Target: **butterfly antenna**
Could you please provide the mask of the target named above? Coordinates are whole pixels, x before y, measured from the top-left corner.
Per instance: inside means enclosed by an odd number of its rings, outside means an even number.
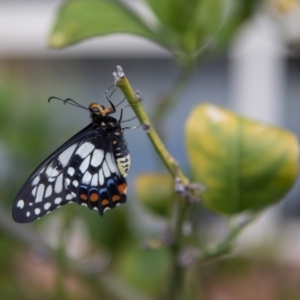
[[[113,109],[113,112],[116,112],[116,107],[112,102],[110,99],[114,92],[115,92],[116,88],[114,88],[112,92],[111,92],[109,96],[106,94],[114,87],[116,86],[113,85],[111,86],[105,91],[104,95],[106,99],[110,104],[112,109]]]
[[[104,95],[106,99],[110,102],[110,99],[116,90],[115,85],[110,86],[105,92]],[[112,92],[108,95],[108,92],[113,88]]]
[[[53,99],[61,101],[65,104],[67,103],[73,106],[74,106],[87,110],[89,109],[87,108],[82,105],[78,103],[72,99],[71,98],[63,99],[56,97],[53,96],[49,98],[48,101],[49,102]]]

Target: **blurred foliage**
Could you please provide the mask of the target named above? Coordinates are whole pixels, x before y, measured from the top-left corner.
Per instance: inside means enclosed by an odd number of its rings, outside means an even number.
[[[20,299],[20,298],[24,299],[28,299],[22,292],[18,285],[16,285],[15,278],[15,273],[12,267],[14,263],[15,256],[18,251],[17,245],[13,239],[7,235],[0,232],[0,264],[1,268],[0,277],[0,299]],[[5,272],[2,271],[5,270]]]
[[[146,174],[147,173],[139,175],[135,182],[135,192],[138,198],[145,207],[156,214],[164,216],[170,215],[170,210],[175,197],[176,197],[174,190],[174,183],[172,179],[169,175],[165,174],[158,173]],[[155,197],[152,196],[155,192]]]
[[[98,214],[73,205],[51,214],[27,229],[25,239],[29,236],[47,241],[47,245],[51,245],[52,258],[22,245],[1,233],[0,256],[1,268],[6,272],[0,272],[0,299],[114,299],[147,300],[164,295],[167,289],[168,299],[184,299],[176,292],[189,288],[188,273],[179,263],[180,259],[196,268],[197,251],[183,251],[187,247],[205,245],[204,241],[186,220],[197,208],[187,213],[187,206],[173,194],[173,180],[159,173],[141,175],[136,181],[135,190],[146,212],[138,211],[142,221],[155,223],[156,227],[143,228],[127,211],[126,206],[107,214],[100,220]],[[209,113],[209,107],[203,106],[194,110],[187,123],[187,135],[186,146],[191,162],[190,168],[197,183],[205,183],[207,190],[203,197],[204,203],[213,210],[229,214],[249,209],[259,209],[280,199],[293,184],[297,171],[298,144],[291,133],[242,118],[224,110],[215,108],[214,114]],[[147,38],[170,51],[181,68],[180,74],[167,98],[162,98],[159,107],[166,107],[158,120],[162,121],[186,86],[194,70],[209,48],[209,54],[224,50],[242,24],[249,19],[261,2],[257,0],[232,0],[229,7],[226,0],[193,0],[189,2],[182,0],[148,0],[149,9],[155,17],[153,25],[145,21],[131,8],[120,1],[106,0],[70,0],[64,2],[59,12],[49,40],[52,47],[63,48],[92,37],[118,33],[128,33]],[[0,85],[0,144],[3,155],[2,159],[11,171],[2,173],[0,187],[4,201],[11,202],[22,181],[44,157],[48,144],[49,119],[52,115],[48,106],[35,99],[24,99],[18,84],[14,79]],[[213,300],[218,296],[214,291],[229,295],[229,299],[242,299],[248,292],[235,293],[240,288],[254,282],[252,290],[256,290],[256,281],[251,281],[251,272],[264,272],[264,266],[258,264],[250,268],[251,262],[233,258],[229,260],[221,260],[197,268],[196,272],[200,272],[204,287],[197,281],[194,288],[200,299]],[[171,229],[154,249],[141,249],[140,245],[150,235],[161,233],[162,228]],[[272,289],[283,299],[294,299],[287,286],[273,285]],[[4,228],[13,232],[13,225],[9,222]],[[159,215],[162,227],[152,215]],[[291,289],[299,296],[298,286]],[[219,115],[224,116],[225,122],[219,122]],[[232,288],[224,292],[223,284]],[[270,275],[275,276],[276,265]],[[261,275],[261,283],[266,279]],[[183,188],[181,195],[187,192]]]
[[[132,12],[120,3],[108,0],[88,0],[86,1],[69,1],[62,7],[56,28],[50,39],[50,44],[54,47],[63,47],[69,44],[75,43],[84,39],[99,35],[102,35],[121,32],[134,34],[153,39],[156,39],[155,34]]]
[[[155,250],[149,249],[141,249],[140,245],[134,242],[129,241],[124,245],[122,247],[122,252],[116,260],[114,264],[116,267],[116,272],[137,289],[141,292],[158,296],[165,288],[167,280],[170,266],[170,256],[167,249],[160,248]]]
[[[168,49],[183,66],[192,68],[195,63],[203,54],[201,50],[206,44],[214,41],[214,50],[218,51],[228,44],[238,28],[246,19],[250,17],[260,1],[256,0],[232,0],[229,6],[226,0],[193,0],[188,3],[183,0],[148,0],[149,8],[157,21],[150,25],[146,22],[133,10],[121,1],[101,0],[71,0],[65,2],[60,11],[49,40],[50,47],[59,48],[65,47],[92,37],[117,33],[128,33],[147,38]]]
[[[0,186],[4,187],[9,183],[12,189],[3,188],[2,195],[4,199],[13,199],[15,195],[15,191],[19,188],[26,175],[27,177],[33,165],[37,165],[43,159],[43,155],[48,144],[47,142],[48,122],[51,115],[46,113],[48,107],[45,105],[46,101],[42,103],[36,99],[27,100],[22,94],[22,85],[17,81],[6,78],[0,86],[0,145],[4,153],[3,164],[5,174],[2,174],[2,178]],[[34,109],[31,103],[35,102]]]
[[[214,300],[221,294],[225,299],[236,300],[268,299],[289,300],[297,300],[300,292],[300,288],[296,278],[299,276],[300,272],[299,266],[286,265],[282,265],[271,259],[264,259],[252,257],[251,259],[243,257],[237,256],[229,258],[215,261],[202,266],[202,277],[204,284],[203,299],[208,300]]]

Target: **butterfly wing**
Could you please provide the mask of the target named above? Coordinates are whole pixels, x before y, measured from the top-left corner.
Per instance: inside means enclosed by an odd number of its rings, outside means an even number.
[[[26,223],[31,222],[39,218],[53,210],[65,204],[74,202],[92,209],[98,210],[101,216],[108,209],[116,206],[126,201],[126,190],[127,186],[125,178],[120,173],[116,162],[114,158],[112,141],[96,126],[91,124],[74,136],[51,155],[36,169],[24,184],[17,196],[13,206],[12,216],[15,221],[21,223]]]

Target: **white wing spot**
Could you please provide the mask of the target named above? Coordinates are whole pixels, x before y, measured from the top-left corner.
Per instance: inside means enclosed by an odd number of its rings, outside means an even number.
[[[38,176],[40,175],[36,176],[32,182],[32,186],[36,186],[39,182],[40,180],[40,176]]]
[[[35,208],[35,210],[34,211],[36,215],[39,215],[41,211],[41,209],[39,208]]]
[[[116,167],[115,163],[112,159],[112,154],[108,152],[106,154],[106,161],[109,167],[111,172],[114,173],[116,173]]]
[[[68,148],[59,155],[58,159],[60,163],[62,166],[63,167],[67,166],[72,155],[77,145],[77,143],[73,145]]]
[[[55,168],[57,167],[53,168],[50,164],[50,167],[49,165],[46,171],[46,175],[47,173],[48,177],[56,177],[59,173],[59,171]],[[49,180],[50,182],[50,179]]]
[[[35,203],[41,202],[43,198],[45,187],[45,185],[44,184],[40,184],[38,187],[36,196],[35,201]]]
[[[110,172],[107,164],[106,161],[104,161],[102,167],[104,174],[104,175],[107,179],[110,175]]]
[[[104,153],[103,150],[97,149],[95,149],[92,156],[91,163],[92,166],[97,167],[100,165],[104,157]]]
[[[67,189],[70,184],[70,182],[71,182],[69,178],[65,178],[65,188]]]
[[[87,207],[87,204],[85,203],[81,203],[81,205]]]
[[[90,161],[90,155],[86,157],[81,164],[79,170],[83,173],[85,173],[88,168]]]
[[[21,209],[23,209],[23,208],[25,204],[24,199],[23,201],[22,199],[18,201],[17,206],[18,207]]]
[[[54,189],[56,193],[60,193],[62,190],[63,186],[62,182],[63,178],[63,173],[61,173],[57,178],[55,183],[55,187]]]
[[[81,158],[85,158],[88,155],[94,150],[95,146],[89,142],[86,142],[80,146],[75,153],[76,154],[78,154]]]
[[[50,197],[52,193],[52,185],[49,185],[46,190],[45,194],[45,198]]]
[[[27,218],[28,217],[29,217],[31,213],[28,211],[26,213]]]
[[[110,210],[110,207],[106,207],[103,211],[104,213],[108,210]]]
[[[86,171],[82,179],[82,183],[87,184],[85,185],[89,185],[92,177],[91,173],[88,171]]]
[[[74,180],[73,182],[73,186],[78,187],[79,183],[77,180]]]
[[[66,200],[70,200],[73,199],[73,195],[71,194],[67,194],[66,199]]]
[[[98,209],[99,208],[95,207],[92,209],[98,211]]]
[[[104,177],[103,172],[100,168],[99,173],[99,183],[101,187],[104,183]]]
[[[31,202],[30,201],[29,206],[33,206],[33,203]]]
[[[69,167],[67,173],[71,176],[73,176],[75,173],[75,169],[73,167]]]
[[[36,185],[32,190],[31,192],[33,197],[37,196],[36,195],[37,187]]]
[[[57,197],[54,202],[57,206],[58,205],[61,203],[62,199],[61,197]]]
[[[51,207],[51,204],[52,203],[48,202],[44,204],[44,209],[47,210]]]
[[[93,186],[98,186],[98,174],[94,174],[92,179],[91,184]]]
[[[49,183],[50,182],[54,182],[55,181],[55,177],[50,177],[52,178],[48,178]]]

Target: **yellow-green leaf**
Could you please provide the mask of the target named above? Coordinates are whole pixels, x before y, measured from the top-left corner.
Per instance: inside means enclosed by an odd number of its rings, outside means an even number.
[[[158,173],[151,173],[146,174],[141,174],[135,181],[135,192],[138,198],[143,204],[146,207],[153,212],[164,216],[168,214],[170,210],[171,204],[175,195],[174,194],[174,182],[171,176],[166,174]]]
[[[247,210],[258,210],[281,199],[293,185],[297,177],[298,171],[298,156],[299,148],[297,139],[295,135],[285,130],[250,120],[239,116],[227,110],[211,105],[206,104],[196,107],[189,117],[186,126],[186,143],[190,164],[193,174],[193,178],[206,186],[206,190],[202,195],[204,204],[214,211],[231,214]]]

